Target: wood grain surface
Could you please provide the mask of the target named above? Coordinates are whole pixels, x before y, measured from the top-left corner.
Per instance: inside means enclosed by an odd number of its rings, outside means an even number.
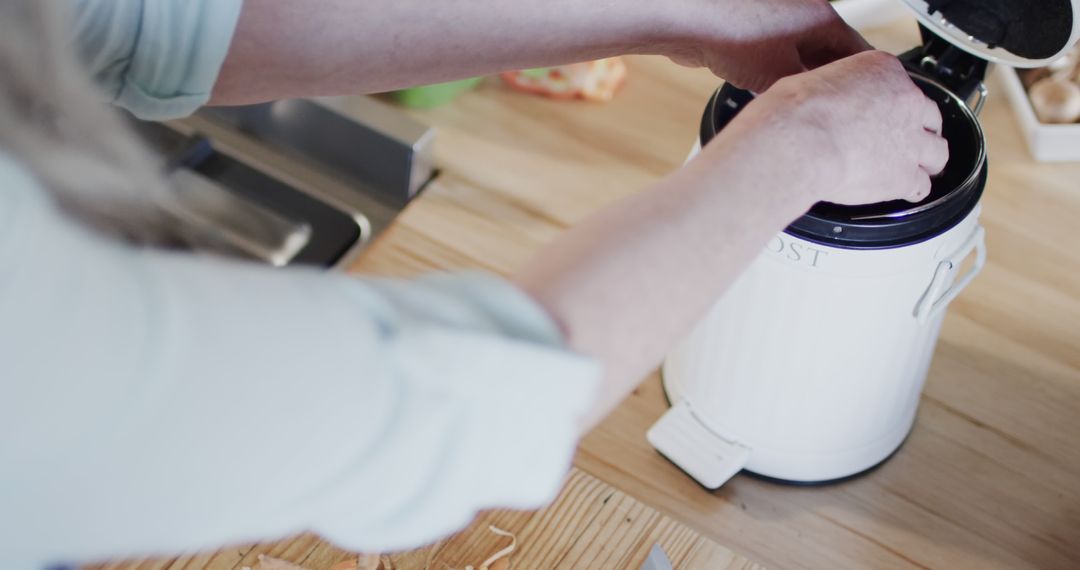
[[[660,543],[675,567],[684,570],[753,570],[762,568],[588,474],[575,468],[569,475],[559,496],[549,507],[536,512],[494,511],[482,514],[466,529],[440,542],[414,551],[380,556],[380,570],[458,570],[471,566],[478,568],[489,557],[511,544],[511,540],[489,531],[491,526],[513,534],[517,545],[508,558],[508,568],[570,570],[589,568],[640,568],[653,545]],[[181,570],[185,569],[234,570],[246,567],[260,569],[260,555],[293,563],[307,570],[327,570],[340,562],[357,559],[357,554],[344,551],[311,535],[302,535],[286,541],[234,547],[206,555],[97,565],[92,570]]]
[[[704,490],[653,451],[645,441],[645,431],[666,409],[657,376],[652,376],[610,417],[584,440],[575,465],[633,498],[669,516],[673,530],[679,522],[746,557],[773,568],[1080,568],[1080,169],[1080,164],[1038,164],[1031,160],[1007,102],[993,79],[983,121],[989,144],[990,176],[982,207],[989,252],[988,266],[949,309],[914,431],[900,451],[880,469],[848,483],[816,488],[781,487],[740,474],[716,493]],[[607,203],[645,188],[682,162],[693,142],[706,99],[719,82],[705,71],[682,69],[661,58],[634,57],[625,91],[610,105],[554,102],[512,93],[491,81],[447,107],[415,114],[440,129],[436,155],[444,174],[356,264],[356,272],[407,277],[433,269],[481,268],[508,275],[558,233]],[[913,22],[869,32],[874,43],[895,53],[918,43]],[[634,568],[641,550],[601,561],[576,550],[558,563],[568,568]],[[228,550],[158,566],[132,565],[115,568],[234,568],[238,551]],[[301,551],[333,552],[311,536],[267,546],[268,551],[296,560]],[[520,514],[495,512],[483,518],[527,532]],[[583,523],[582,519],[544,521],[551,537]],[[625,537],[615,533],[588,539],[622,551]],[[466,561],[453,540],[443,548],[454,565]],[[564,494],[587,491],[586,479],[573,477]],[[544,541],[523,542],[542,561]]]
[[[576,465],[754,560],[774,568],[1079,568],[1080,560],[1080,164],[1040,164],[1031,160],[1008,102],[993,78],[982,119],[989,144],[990,178],[982,205],[990,259],[985,270],[950,307],[914,430],[899,454],[875,472],[854,481],[822,488],[785,487],[740,475],[717,492],[706,492],[651,449],[643,434],[667,407],[656,375],[648,379],[611,417],[584,440]],[[680,164],[695,137],[704,102],[718,82],[706,72],[681,69],[660,58],[632,58],[630,81],[618,100],[607,106],[574,105],[521,98],[491,85],[450,107],[419,115],[440,128],[439,156],[448,169],[439,188],[420,203],[359,268],[402,275],[433,267],[481,267],[509,273],[552,235],[608,202],[637,191]],[[873,43],[896,53],[918,43],[913,23],[904,23],[868,33]]]

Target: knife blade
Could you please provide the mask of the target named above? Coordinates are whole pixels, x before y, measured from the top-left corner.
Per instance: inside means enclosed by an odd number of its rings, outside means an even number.
[[[672,564],[662,547],[657,543],[652,548],[640,570],[673,570]]]

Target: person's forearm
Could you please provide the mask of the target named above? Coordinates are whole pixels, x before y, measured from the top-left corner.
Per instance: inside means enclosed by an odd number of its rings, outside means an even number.
[[[597,358],[606,366],[606,386],[585,426],[590,428],[612,409],[661,360],[666,351],[702,317],[714,301],[762,249],[768,239],[811,206],[810,193],[789,189],[792,177],[782,166],[763,164],[752,149],[712,148],[710,160],[698,160],[646,191],[592,217],[546,248],[516,279],[518,284],[542,304],[564,328],[570,348]]]
[[[395,0],[250,0],[245,4],[232,44],[213,94],[212,104],[234,104],[289,97],[375,92],[508,70],[583,61],[625,53],[653,51],[683,34],[681,21],[688,18],[690,0],[657,3],[650,0],[559,0],[507,2],[500,0],[441,1]]]

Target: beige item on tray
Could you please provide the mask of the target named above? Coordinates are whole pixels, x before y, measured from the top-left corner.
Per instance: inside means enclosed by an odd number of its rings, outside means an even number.
[[[1029,95],[1034,109],[1040,121],[1046,123],[1073,123],[1080,120],[1080,86],[1065,77],[1055,75],[1041,79],[1032,85],[1029,91]]]

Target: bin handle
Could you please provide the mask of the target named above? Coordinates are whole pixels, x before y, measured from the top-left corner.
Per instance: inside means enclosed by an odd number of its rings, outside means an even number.
[[[929,287],[917,304],[915,310],[915,317],[920,325],[924,325],[940,314],[975,277],[982,269],[986,263],[985,230],[980,224],[972,233],[970,237],[950,256],[938,264]],[[950,275],[973,251],[975,255],[974,265],[966,274],[958,279],[946,290],[942,292]]]
[[[972,110],[976,117],[980,115],[988,96],[988,89],[984,83],[980,82],[976,87],[976,90],[973,94],[973,96],[977,95],[978,97],[971,106]]]

